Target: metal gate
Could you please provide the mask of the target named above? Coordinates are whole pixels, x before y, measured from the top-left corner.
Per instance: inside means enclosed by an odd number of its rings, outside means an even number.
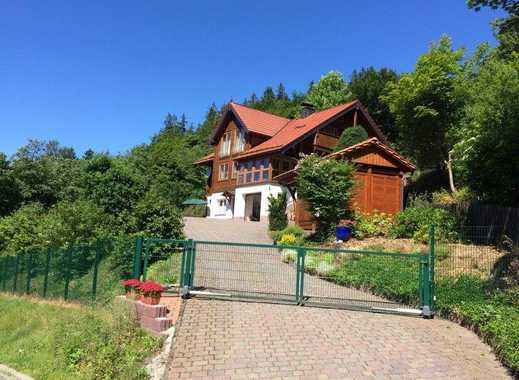
[[[404,313],[428,317],[433,316],[434,245],[428,253],[405,253],[309,247],[299,247],[207,241],[179,240],[137,239],[134,267],[135,277],[155,280],[180,291],[185,296],[198,296],[220,298],[253,299],[301,305],[367,310],[377,312]]]

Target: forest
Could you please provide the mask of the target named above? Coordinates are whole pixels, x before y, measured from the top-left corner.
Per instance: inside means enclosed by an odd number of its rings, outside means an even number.
[[[287,117],[299,116],[301,101],[309,101],[321,110],[353,99],[360,99],[377,122],[393,147],[415,163],[419,169],[409,180],[410,194],[441,197],[447,203],[469,201],[519,207],[519,11],[517,6],[506,1],[470,0],[468,6],[476,10],[484,6],[501,7],[508,15],[493,24],[498,46],[483,43],[470,54],[464,48],[453,48],[454,43],[446,34],[424,49],[424,54],[418,57],[413,72],[398,73],[390,68],[365,67],[346,74],[332,71],[309,83],[306,91],[288,94],[283,84],[267,88],[259,96],[253,93],[241,102],[251,107]],[[167,114],[163,125],[149,141],[117,155],[89,150],[80,156],[71,148],[54,141],[31,140],[10,157],[0,153],[0,255],[9,255],[40,245],[64,246],[69,243],[121,236],[145,235],[166,238],[179,238],[182,234],[182,202],[188,198],[204,197],[207,172],[191,163],[210,151],[208,138],[225,104],[217,106],[213,103],[208,107],[205,118],[199,125],[192,125],[184,115]]]

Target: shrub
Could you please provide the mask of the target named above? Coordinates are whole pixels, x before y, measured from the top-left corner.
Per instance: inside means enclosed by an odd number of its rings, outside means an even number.
[[[335,148],[335,151],[338,151],[361,142],[367,140],[369,136],[365,129],[359,125],[360,126],[346,128],[342,133],[339,139]]]
[[[208,211],[208,207],[205,205],[190,205],[186,207],[185,207],[182,212],[183,216],[190,217],[205,217],[209,214]]]
[[[357,222],[354,229],[354,236],[359,239],[367,237],[385,236],[389,236],[393,228],[394,223],[393,221],[393,217],[387,214],[383,213],[376,212],[372,214],[362,215],[358,217]]]
[[[181,254],[171,254],[171,256],[164,260],[160,260],[155,262],[151,264],[147,271],[147,278],[158,282],[165,285],[170,285],[177,284],[179,281],[181,261]]]
[[[305,234],[304,230],[299,226],[294,224],[290,225],[289,225],[284,229],[280,231],[271,231],[271,236],[274,242],[278,243],[282,236],[286,234],[291,234],[295,236],[299,241],[302,241]]]
[[[290,233],[286,233],[282,235],[281,238],[278,243],[283,246],[290,245],[297,245],[298,240],[296,236]]]
[[[396,221],[391,233],[394,237],[411,238],[418,242],[427,242],[429,238],[429,228],[433,223],[436,227],[436,238],[440,240],[452,240],[457,238],[457,225],[455,216],[447,210],[426,207],[424,208],[408,208],[398,214]]]
[[[270,195],[268,198],[269,206],[268,205],[269,217],[269,230],[273,231],[282,230],[286,228],[288,224],[288,220],[286,211],[287,205],[287,196],[286,192],[282,192],[275,196]]]
[[[352,213],[348,206],[353,194],[352,190],[355,183],[353,175],[354,171],[354,166],[347,162],[340,160],[326,159],[322,158],[315,154],[312,154],[299,161],[299,166],[297,180],[298,193],[301,199],[307,200],[310,212],[316,220],[317,224],[317,230],[314,236],[315,240],[327,240],[333,231],[333,227],[342,219],[348,219]]]

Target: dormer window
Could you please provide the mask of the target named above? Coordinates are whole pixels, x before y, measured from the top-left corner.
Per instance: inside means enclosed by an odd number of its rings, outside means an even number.
[[[232,135],[231,132],[227,132],[225,133],[224,133],[221,139],[220,146],[220,157],[224,157],[230,155],[231,143],[231,139]]]
[[[244,151],[245,147],[245,134],[243,130],[239,129],[237,129],[236,132],[236,137],[234,143],[234,147],[233,152],[237,153],[240,152]]]

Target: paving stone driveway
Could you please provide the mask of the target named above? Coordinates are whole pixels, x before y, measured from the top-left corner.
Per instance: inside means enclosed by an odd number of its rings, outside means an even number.
[[[268,233],[268,223],[264,222],[248,222],[237,219],[214,219],[206,218],[184,217],[185,226],[184,231],[188,238],[197,240],[216,241],[238,242],[243,243],[272,244],[271,240]]]
[[[510,378],[491,353],[490,348],[481,342],[475,334],[453,323],[439,319],[427,320],[419,318],[329,309],[300,307],[296,306],[198,299],[194,298],[186,302],[184,313],[176,335],[168,379],[253,379],[257,378],[278,379],[500,379]]]

